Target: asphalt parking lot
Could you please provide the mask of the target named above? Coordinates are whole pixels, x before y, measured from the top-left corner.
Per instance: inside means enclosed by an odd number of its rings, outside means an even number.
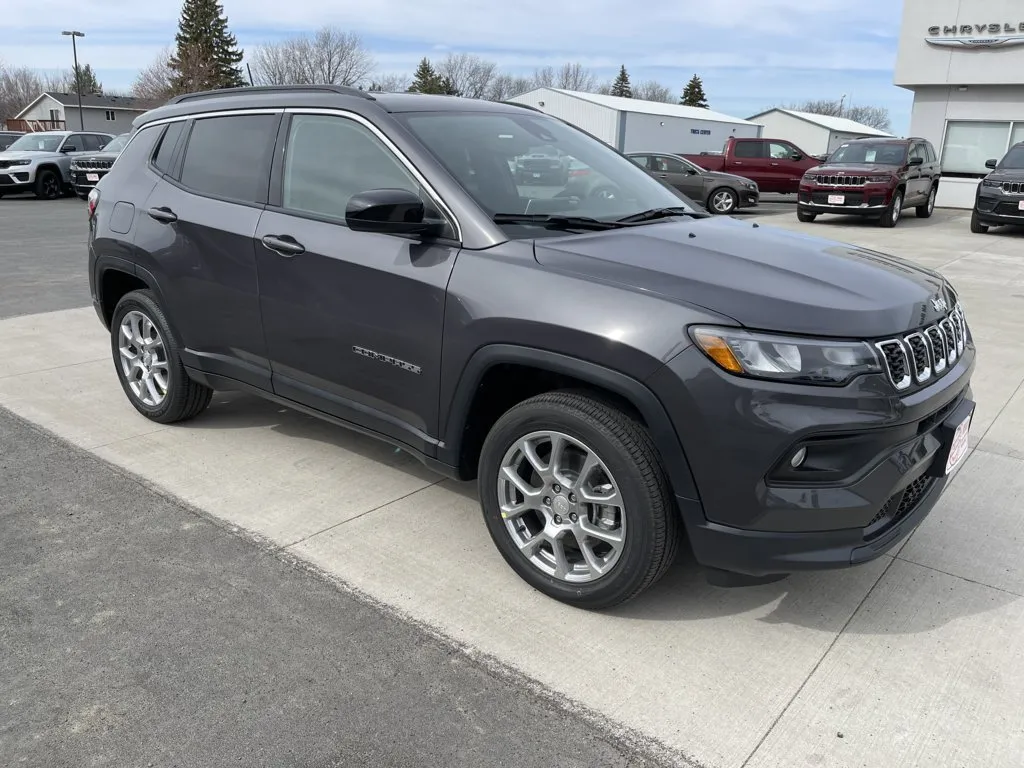
[[[948,275],[960,292],[979,351],[970,456],[929,518],[896,552],[853,570],[797,576],[763,587],[731,590],[712,588],[685,555],[657,587],[618,610],[600,614],[573,610],[534,593],[508,569],[487,537],[472,489],[440,480],[394,449],[254,398],[223,393],[202,417],[184,426],[162,427],[137,416],[117,386],[104,333],[87,301],[82,203],[2,200],[0,209],[0,406],[11,412],[0,423],[0,668],[0,764],[193,765],[638,765],[653,761],[718,768],[899,766],[1017,768],[1024,763],[1024,356],[1024,233],[970,234],[966,213],[940,210],[929,221],[908,217],[894,231],[835,216],[800,225],[789,208],[760,212],[765,223],[900,255]]]

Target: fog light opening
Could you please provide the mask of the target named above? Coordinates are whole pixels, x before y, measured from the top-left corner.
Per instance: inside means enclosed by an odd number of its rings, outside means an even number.
[[[807,451],[806,447],[802,447],[793,454],[790,460],[790,465],[795,469],[800,467],[804,462],[807,455]]]

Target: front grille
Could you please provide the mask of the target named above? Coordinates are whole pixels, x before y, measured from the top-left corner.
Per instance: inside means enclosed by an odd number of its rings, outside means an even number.
[[[82,159],[77,161],[73,164],[78,168],[92,170],[104,170],[109,169],[114,162],[110,160],[90,159]]]
[[[874,344],[882,355],[889,379],[897,390],[906,390],[915,383],[921,384],[941,375],[953,366],[965,349],[967,337],[967,325],[962,307],[958,304],[950,314],[936,324],[913,332],[901,338],[888,339]]]
[[[0,169],[6,169],[11,167],[12,163],[11,161],[6,161],[0,160]]]
[[[863,186],[867,184],[867,177],[863,176],[831,175],[823,174],[819,174],[811,177],[813,181],[820,185],[835,186]]]
[[[10,175],[4,174],[0,174],[0,185],[11,185],[15,183],[14,179]]]
[[[853,206],[860,206],[864,201],[864,194],[861,192],[847,192],[843,194],[845,199],[842,205]],[[812,192],[811,201],[813,204],[824,205],[830,205],[828,198],[831,193],[823,192]]]
[[[1006,194],[1013,194],[1017,195],[1024,194],[1024,183],[1018,182],[1005,182],[1001,184],[1001,191]]]
[[[911,483],[904,489],[890,497],[865,528],[870,529],[885,521],[884,527],[875,531],[871,531],[871,535],[878,535],[907,516],[916,508],[936,480],[930,476],[922,476]]]

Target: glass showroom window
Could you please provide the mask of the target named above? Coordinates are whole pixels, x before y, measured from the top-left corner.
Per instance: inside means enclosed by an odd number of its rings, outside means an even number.
[[[984,164],[990,159],[1001,159],[1011,145],[1018,141],[1024,141],[1024,123],[968,121],[948,121],[942,155],[942,172],[947,175],[980,178],[989,173]]]

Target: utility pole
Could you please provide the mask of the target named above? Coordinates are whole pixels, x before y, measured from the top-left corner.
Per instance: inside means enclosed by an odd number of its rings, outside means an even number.
[[[79,69],[77,58],[76,38],[86,36],[83,32],[74,30],[70,31],[62,31],[62,36],[68,36],[72,37],[74,65],[74,76],[77,95],[80,123],[80,130],[84,131],[84,114],[82,106],[81,79],[81,73]]]

